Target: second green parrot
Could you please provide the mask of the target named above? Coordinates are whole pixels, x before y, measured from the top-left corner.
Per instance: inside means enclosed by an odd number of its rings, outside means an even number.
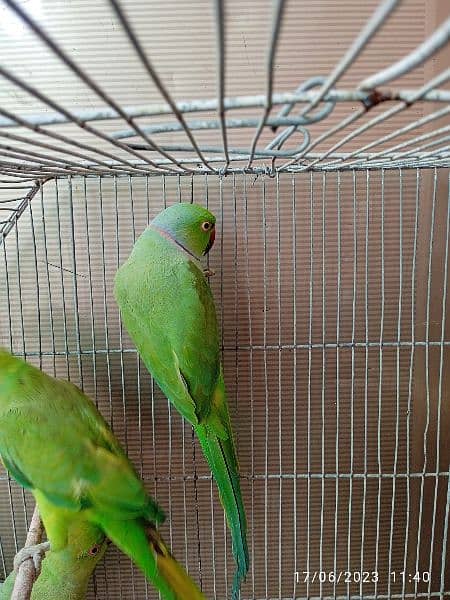
[[[240,487],[238,463],[228,409],[220,355],[218,326],[213,298],[199,259],[211,249],[215,238],[215,216],[197,204],[179,203],[171,206],[158,215],[136,242],[130,257],[118,270],[115,280],[115,295],[125,327],[136,346],[143,361],[164,393],[187,421],[193,426],[217,484],[231,533],[233,552],[237,565],[233,588],[233,598],[238,598],[240,584],[248,572],[249,559],[246,535],[246,518]]]
[[[205,600],[198,588],[172,556],[155,526],[165,519],[161,509],[146,492],[141,481],[117,440],[91,400],[78,388],[71,383],[53,378],[0,348],[0,456],[9,473],[25,488],[30,489],[36,500],[52,551],[58,552],[68,546],[70,528],[86,522],[95,527],[112,541],[135,562],[166,600]]]

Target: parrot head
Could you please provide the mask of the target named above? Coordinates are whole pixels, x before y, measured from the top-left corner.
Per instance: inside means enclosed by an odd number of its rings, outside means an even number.
[[[210,251],[215,239],[215,216],[198,204],[184,203],[178,203],[169,207],[163,211],[153,220],[151,224],[161,229],[187,250],[196,256],[204,255]]]
[[[53,599],[58,598],[85,598],[90,577],[96,566],[104,555],[109,543],[100,529],[95,525],[81,519],[72,521],[68,527],[67,544],[62,549],[47,552],[43,561],[41,573],[33,587],[33,597]]]
[[[74,561],[85,561],[94,565],[99,561],[104,554],[110,542],[101,531],[98,527],[88,522],[80,521],[70,525],[68,531],[68,542],[67,546],[64,550]]]

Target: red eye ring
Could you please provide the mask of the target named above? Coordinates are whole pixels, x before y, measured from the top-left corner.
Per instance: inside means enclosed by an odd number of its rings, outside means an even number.
[[[202,230],[206,232],[212,228],[212,223],[206,221],[204,222],[203,222],[201,226]]]
[[[98,544],[96,544],[90,548],[88,552],[88,553],[90,556],[94,556],[97,555],[100,549],[100,545]]]

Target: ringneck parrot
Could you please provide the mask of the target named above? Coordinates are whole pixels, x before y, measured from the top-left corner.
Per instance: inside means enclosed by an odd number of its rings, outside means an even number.
[[[49,550],[45,555],[40,573],[33,586],[30,600],[85,600],[89,580],[97,564],[104,555],[107,547],[108,542],[101,530],[96,526],[85,520],[71,522],[68,528],[66,546],[58,551]],[[0,600],[10,600],[16,577],[16,571],[13,570],[2,585],[0,589]]]
[[[194,583],[172,556],[156,528],[164,519],[164,513],[148,494],[117,440],[91,400],[78,388],[69,382],[53,378],[26,362],[0,349],[0,456],[7,470],[23,487],[30,489],[36,500],[52,551],[59,552],[68,546],[70,528],[75,523],[79,525],[84,521],[96,527],[135,562],[166,600],[205,600]]]
[[[198,204],[178,203],[167,208],[156,217],[136,242],[129,258],[119,269],[115,278],[115,297],[121,313],[122,320],[144,363],[163,392],[187,421],[193,426],[218,487],[220,497],[231,533],[233,553],[237,566],[233,587],[233,598],[238,598],[240,585],[249,570],[249,558],[246,537],[246,518],[240,487],[238,463],[228,409],[220,353],[218,325],[213,297],[199,259],[211,249],[215,238],[215,216]]]

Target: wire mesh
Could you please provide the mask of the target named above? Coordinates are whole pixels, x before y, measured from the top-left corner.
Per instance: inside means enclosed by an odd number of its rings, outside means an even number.
[[[1,172],[13,179],[25,174],[35,177],[66,175],[111,174],[263,172],[272,173],[287,171],[449,166],[448,136],[441,138],[441,118],[448,115],[449,90],[445,89],[450,77],[448,61],[441,59],[450,39],[450,20],[447,15],[429,31],[422,30],[418,38],[413,26],[407,31],[412,44],[406,53],[395,44],[396,34],[403,29],[403,20],[413,15],[417,23],[428,17],[421,4],[421,14],[412,1],[405,9],[398,0],[366,3],[363,21],[358,20],[353,39],[346,37],[348,46],[326,76],[313,76],[294,86],[294,91],[275,92],[278,60],[309,24],[304,8],[279,0],[273,2],[273,11],[259,6],[256,13],[268,23],[268,32],[264,34],[266,48],[256,57],[262,69],[254,78],[262,93],[226,97],[225,92],[236,73],[230,71],[229,64],[242,49],[228,40],[227,30],[235,31],[235,15],[244,9],[236,3],[216,1],[201,7],[209,20],[202,25],[211,34],[205,55],[217,73],[216,97],[177,102],[169,84],[161,74],[144,40],[154,32],[141,29],[134,13],[138,7],[111,0],[99,9],[101,22],[112,22],[113,45],[123,49],[114,59],[126,58],[127,70],[141,74],[132,81],[136,88],[155,89],[162,102],[138,106],[126,106],[108,90],[108,83],[90,74],[90,66],[66,48],[70,39],[51,28],[52,13],[38,17],[16,0],[3,0],[4,4],[26,29],[32,41],[68,82],[83,94],[88,94],[97,105],[91,109],[66,106],[57,89],[46,91],[36,77],[23,77],[23,69],[0,65],[0,73],[8,90],[0,106],[0,136],[11,140],[2,147]],[[364,66],[377,69],[374,74],[356,72],[345,88],[342,83],[364,54],[378,43],[390,64],[372,60]],[[80,38],[87,37],[83,3],[71,26],[73,31],[80,29]],[[18,110],[13,99],[24,96],[24,103],[41,108],[41,114]],[[405,154],[396,152],[385,143],[399,136],[402,143],[411,147]],[[433,138],[433,150],[427,150],[418,143],[424,133]],[[414,89],[404,89],[403,80],[413,74]],[[304,138],[297,146],[291,140],[300,133]],[[201,113],[201,120],[189,120],[190,113]],[[239,31],[239,38],[243,37],[245,53],[248,49],[244,33]],[[102,47],[107,66],[109,48]],[[276,117],[270,114],[277,105],[281,109]],[[181,28],[183,24],[183,12],[178,5]],[[294,108],[301,109],[297,116],[289,115]],[[326,3],[317,2],[319,14]],[[230,110],[239,117],[228,118]],[[150,6],[143,19],[152,14]],[[442,12],[436,3],[436,14]]]
[[[0,267],[0,343],[51,373],[72,380],[94,398],[150,489],[167,511],[168,521],[163,530],[175,553],[211,598],[227,598],[233,569],[230,542],[214,484],[191,431],[153,384],[122,327],[112,295],[113,275],[152,216],[171,202],[194,200],[209,206],[220,222],[220,239],[209,259],[216,276],[210,279],[221,320],[224,369],[240,459],[243,493],[248,515],[252,564],[241,598],[406,598],[450,595],[448,543],[449,445],[447,440],[450,342],[447,317],[449,199],[448,170],[409,170],[282,174],[273,179],[246,174],[233,176],[81,177],[54,179],[38,189],[7,236],[2,237]],[[156,597],[127,558],[111,549],[92,581],[89,598],[102,599]],[[3,474],[0,483],[5,501],[0,505],[2,569],[9,572],[15,550],[23,544],[33,507],[32,499]]]

